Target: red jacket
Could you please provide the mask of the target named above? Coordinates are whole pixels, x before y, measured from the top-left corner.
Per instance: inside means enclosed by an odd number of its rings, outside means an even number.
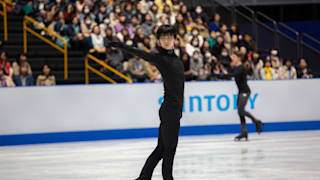
[[[4,60],[0,60],[0,68],[3,68],[4,70],[4,74],[8,76],[10,75],[10,66],[11,68],[10,62]]]

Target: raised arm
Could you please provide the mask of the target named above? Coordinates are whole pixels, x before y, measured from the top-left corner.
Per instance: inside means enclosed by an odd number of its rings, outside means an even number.
[[[145,60],[154,64],[158,64],[159,62],[159,57],[158,57],[153,53],[149,53],[145,51],[135,48],[132,47],[124,44],[120,42],[112,42],[109,44],[111,47],[115,47],[119,48],[124,51],[134,56],[137,56]]]

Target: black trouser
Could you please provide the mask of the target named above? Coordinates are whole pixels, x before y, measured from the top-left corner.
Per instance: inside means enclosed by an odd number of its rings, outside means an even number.
[[[152,174],[156,166],[161,159],[163,159],[162,166],[162,174],[164,180],[173,180],[172,170],[176,148],[178,143],[178,139],[180,127],[180,123],[181,113],[177,108],[169,107],[163,104],[160,109],[159,112],[161,122],[159,130],[158,141],[157,147],[155,149],[148,158],[141,172],[140,177],[144,177],[148,180],[151,180]]]
[[[241,124],[241,130],[242,132],[246,132],[247,131],[246,126],[245,116],[249,117],[252,121],[253,123],[257,123],[257,121],[255,117],[249,113],[250,112],[245,111],[245,107],[247,103],[250,96],[250,92],[248,93],[239,93],[238,96],[237,103],[238,113],[240,118]]]

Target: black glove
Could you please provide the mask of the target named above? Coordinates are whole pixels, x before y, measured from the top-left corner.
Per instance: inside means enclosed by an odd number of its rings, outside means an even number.
[[[113,42],[109,43],[109,46],[117,48],[119,48],[123,47],[123,43],[119,42]]]

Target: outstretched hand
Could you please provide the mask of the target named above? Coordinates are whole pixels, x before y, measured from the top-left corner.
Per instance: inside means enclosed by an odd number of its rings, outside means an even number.
[[[120,48],[123,47],[123,43],[119,42],[111,42],[109,45],[112,47]]]

